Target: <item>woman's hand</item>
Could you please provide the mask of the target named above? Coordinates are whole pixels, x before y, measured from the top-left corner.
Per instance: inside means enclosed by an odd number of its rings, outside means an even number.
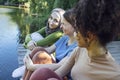
[[[33,65],[34,65],[30,57],[29,58],[29,54],[25,56],[24,59],[24,64],[27,68],[28,70],[32,70],[33,69]]]
[[[31,40],[31,41],[28,42],[27,46],[29,50],[33,50],[37,45],[36,46],[36,42]]]

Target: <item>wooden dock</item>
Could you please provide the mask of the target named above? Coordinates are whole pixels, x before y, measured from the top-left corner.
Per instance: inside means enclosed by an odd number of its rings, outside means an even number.
[[[18,59],[19,67],[23,65],[24,63],[23,64],[23,59],[26,53],[27,53],[27,49],[24,48],[22,44],[19,44],[18,49]]]
[[[107,45],[107,47],[108,49],[114,58],[115,58],[116,62],[120,64],[120,41],[114,41],[110,43]]]
[[[107,47],[108,49],[117,62],[120,64],[120,41],[114,41],[110,43],[107,45]],[[23,60],[24,56],[27,52],[27,48],[26,50],[22,45],[23,44],[19,44],[18,51],[18,60],[19,66],[22,66],[23,64]]]

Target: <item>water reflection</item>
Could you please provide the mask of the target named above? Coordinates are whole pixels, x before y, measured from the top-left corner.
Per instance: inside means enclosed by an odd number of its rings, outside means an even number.
[[[11,12],[12,12],[12,9],[2,8],[0,8],[0,62],[1,60],[0,65],[0,80],[16,80],[18,79],[13,79],[11,76],[12,71],[16,68],[18,67],[18,61],[17,50],[19,38],[18,35],[19,37],[19,33],[18,24],[17,26],[16,22],[13,22],[11,16],[6,13]]]
[[[14,11],[12,9],[4,8],[0,8],[0,14],[5,13],[3,14]]]

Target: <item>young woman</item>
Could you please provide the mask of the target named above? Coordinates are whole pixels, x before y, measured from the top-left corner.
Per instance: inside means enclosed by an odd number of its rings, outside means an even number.
[[[48,19],[47,26],[42,28],[42,29],[39,30],[33,33],[27,35],[25,39],[24,46],[26,48],[30,49],[31,50],[36,46],[40,46],[44,47],[45,46],[49,46],[56,42],[62,35],[62,32],[60,28],[61,20],[61,18],[65,11],[63,9],[59,8],[54,8],[56,9],[53,9],[49,18]]]
[[[38,48],[40,47],[35,48],[30,55],[30,58],[28,55],[25,59],[25,64],[28,70],[26,75],[25,73],[25,77],[24,80],[29,80],[30,74],[32,73],[29,73],[39,68],[42,68],[47,67],[53,69],[51,70],[56,70],[58,68],[63,64],[66,59],[67,61],[68,55],[69,57],[72,51],[77,45],[76,38],[75,40],[74,33],[75,31],[73,27],[75,22],[74,21],[75,16],[74,15],[71,11],[68,11],[64,13],[63,16],[63,17],[61,21],[61,26],[60,26],[63,31],[64,35],[64,36],[59,39],[56,43],[49,47],[45,48],[45,50],[42,48]],[[55,50],[55,59],[56,61],[52,65],[53,61],[51,57],[50,54],[52,54]],[[37,70],[38,72],[40,71],[38,70]],[[31,60],[32,58],[32,62]],[[35,80],[37,80],[36,78]],[[57,63],[59,64],[56,64]]]
[[[49,18],[48,19],[47,26],[42,28],[42,29],[39,30],[33,33],[27,35],[25,39],[25,42],[23,43],[24,47],[29,49],[27,53],[31,51],[29,50],[33,50],[33,48],[37,47],[35,46],[40,46],[44,47],[49,46],[56,42],[61,36],[62,38],[63,33],[61,29],[60,28],[61,23],[61,19],[65,11],[63,9],[59,8],[54,8],[56,9],[53,9]],[[17,77],[22,76],[23,72],[24,74],[24,68],[26,67],[22,66],[18,68],[13,71],[12,75],[14,78]]]
[[[115,61],[109,52],[106,47],[107,43],[108,43],[113,40],[114,37],[120,28],[120,20],[119,22],[120,16],[120,9],[118,6],[117,8],[116,2],[119,0],[80,0],[80,1],[76,7],[75,7],[74,11],[76,14],[76,24],[75,28],[76,32],[76,36],[78,43],[81,48],[79,48],[79,47],[75,49],[69,58],[60,68],[55,71],[55,73],[51,70],[47,68],[45,68],[38,71],[45,74],[46,75],[41,75],[39,72],[39,79],[36,80],[52,80],[53,78],[57,80],[63,80],[60,78],[64,76],[70,71],[71,71],[71,75],[73,80],[120,80],[120,67]],[[33,76],[38,72],[34,72],[31,77],[30,80],[35,80],[35,78]]]

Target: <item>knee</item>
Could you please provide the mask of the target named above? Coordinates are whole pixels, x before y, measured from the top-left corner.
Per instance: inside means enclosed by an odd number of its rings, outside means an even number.
[[[41,68],[43,69],[38,69],[34,71],[30,78],[30,80],[47,80],[48,76],[46,75],[48,74],[52,71],[51,70],[47,68]]]
[[[46,68],[41,68],[43,69],[39,68],[35,71],[38,73],[40,72],[43,73],[47,74],[48,73],[55,72],[51,70],[52,69]]]
[[[39,50],[40,52],[40,48],[39,47],[35,47],[32,51],[30,55],[31,59]]]
[[[47,68],[41,68],[43,69],[38,68],[40,69],[35,70],[32,75],[31,74],[30,80],[62,80],[55,72]]]
[[[37,52],[42,51],[47,52],[44,48],[40,47],[35,47],[32,51],[30,55],[31,57],[32,58]]]
[[[44,51],[40,51],[38,52],[33,56],[32,60],[34,64],[41,64],[52,63],[52,59],[50,55]]]

